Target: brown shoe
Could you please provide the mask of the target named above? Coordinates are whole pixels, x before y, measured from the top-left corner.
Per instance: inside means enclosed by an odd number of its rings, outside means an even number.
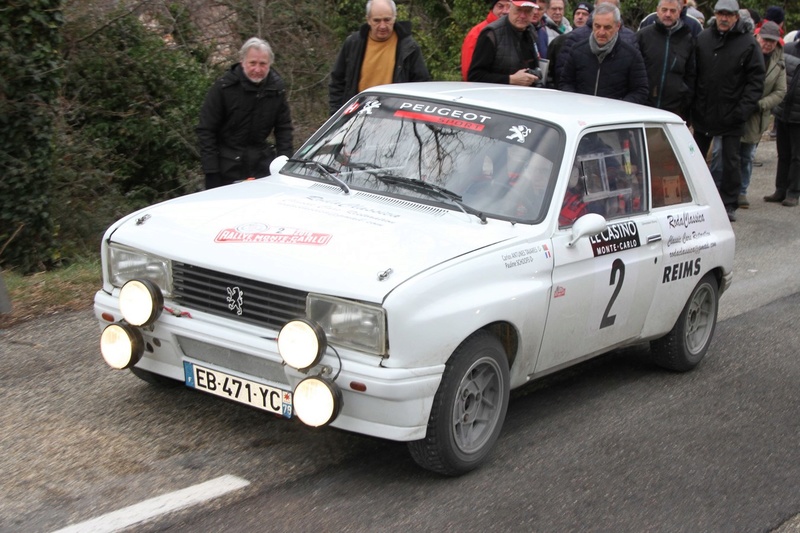
[[[741,193],[738,197],[738,204],[739,208],[744,209],[748,209],[750,204],[749,203],[747,196]]]
[[[798,206],[799,200],[798,202],[798,198],[788,197],[782,201],[782,205],[784,206],[793,207]]]
[[[776,203],[781,202],[784,200],[785,196],[780,194],[776,192],[771,195],[767,196],[764,196],[764,201],[768,202],[772,202]]]

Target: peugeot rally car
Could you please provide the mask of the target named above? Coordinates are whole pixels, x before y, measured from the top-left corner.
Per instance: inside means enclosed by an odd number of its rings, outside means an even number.
[[[381,86],[355,96],[291,157],[275,159],[269,176],[182,197],[145,208],[118,221],[106,231],[102,244],[103,286],[95,296],[95,313],[102,326],[101,351],[106,363],[153,383],[183,382],[187,386],[313,426],[328,426],[407,443],[412,456],[422,467],[448,475],[463,474],[485,461],[499,435],[512,390],[537,378],[619,347],[650,342],[648,354],[658,366],[686,372],[700,363],[712,342],[720,295],[730,286],[735,237],[702,154],[681,118],[660,110],[607,99],[548,90],[481,84],[435,82]]]

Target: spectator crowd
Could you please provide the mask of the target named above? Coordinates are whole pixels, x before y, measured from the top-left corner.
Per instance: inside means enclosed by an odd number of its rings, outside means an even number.
[[[659,0],[656,11],[644,18],[636,31],[623,24],[618,0],[606,0],[596,5],[584,1],[576,2],[570,20],[568,0],[489,0],[487,16],[467,32],[461,50],[460,74],[464,81],[542,87],[617,99],[667,110],[681,116],[693,130],[696,143],[703,154],[710,154],[710,168],[730,220],[735,222],[737,209],[750,207],[747,192],[758,142],[771,125],[779,153],[774,193],[763,200],[797,207],[800,196],[800,75],[795,74],[800,55],[794,32],[785,35],[783,8],[770,5],[762,16],[754,10],[740,9],[737,0],[717,0],[708,21],[691,0]],[[292,129],[283,80],[272,68],[272,51],[266,42],[253,37],[240,51],[240,62],[212,86],[203,105],[198,133],[208,188],[250,177],[264,170],[275,155],[292,153]],[[364,25],[344,40],[329,77],[329,110],[332,115],[356,93],[380,84],[431,80],[421,48],[412,36],[410,22],[398,21],[394,0],[368,0]],[[271,131],[276,139],[276,148],[265,142]]]

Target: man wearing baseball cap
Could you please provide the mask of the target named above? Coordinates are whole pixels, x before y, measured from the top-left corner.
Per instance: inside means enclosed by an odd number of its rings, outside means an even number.
[[[532,23],[534,16],[534,10],[539,10],[539,6],[531,0],[511,0],[512,4],[508,15],[486,26],[479,35],[468,74],[468,81],[528,86],[541,85],[543,81],[539,65],[539,51],[537,45],[537,33]]]
[[[731,221],[735,221],[742,179],[740,163],[740,140],[744,132],[746,121],[756,110],[763,91],[765,76],[765,66],[762,51],[754,36],[746,30],[738,15],[739,7],[737,0],[718,0],[715,6],[715,22],[698,35],[695,50],[697,72],[695,97],[691,112],[694,137],[702,155],[706,155],[714,137],[721,136],[722,172],[717,184],[718,191]]]

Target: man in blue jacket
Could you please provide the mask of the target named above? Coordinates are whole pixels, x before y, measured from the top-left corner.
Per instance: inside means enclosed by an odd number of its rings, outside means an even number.
[[[560,75],[559,90],[612,98],[640,104],[646,103],[648,96],[648,82],[646,69],[642,56],[636,48],[619,38],[619,32],[621,25],[621,13],[615,5],[608,3],[601,3],[595,9],[592,20],[592,33],[588,39],[578,43],[570,50]]]

